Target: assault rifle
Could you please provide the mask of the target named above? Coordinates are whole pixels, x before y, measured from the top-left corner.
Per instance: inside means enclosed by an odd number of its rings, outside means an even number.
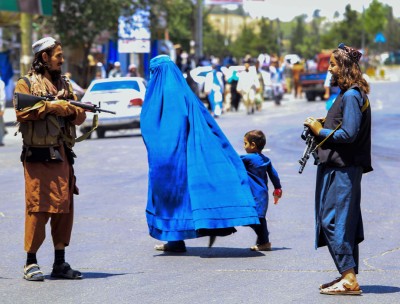
[[[303,131],[301,135],[301,137],[306,143],[306,147],[300,160],[299,159],[300,166],[298,173],[299,172],[300,175],[302,173],[307,162],[310,157],[310,154],[312,154],[315,160],[315,164],[319,163],[318,162],[318,157],[315,150],[316,150],[317,144],[318,144],[315,137],[307,126],[305,126]]]
[[[41,101],[51,101],[55,100],[55,97],[51,95],[48,95],[44,97],[37,96],[26,94],[20,93],[16,93],[14,94],[15,100],[15,106],[16,110],[22,110],[26,108],[29,108],[33,106],[37,103]],[[116,112],[108,110],[102,109],[97,105],[89,103],[83,103],[78,101],[72,100],[66,100],[70,103],[75,106],[80,107],[91,112],[103,112],[112,114],[116,114]]]

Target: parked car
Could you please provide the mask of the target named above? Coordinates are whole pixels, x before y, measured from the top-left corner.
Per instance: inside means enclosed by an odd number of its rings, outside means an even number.
[[[116,112],[116,114],[102,113],[98,113],[99,123],[96,132],[98,138],[104,138],[106,131],[112,130],[133,129],[140,127],[140,115],[146,91],[146,80],[140,77],[122,77],[118,78],[97,79],[92,82],[86,91],[81,101],[87,103],[100,104],[100,108]],[[86,133],[91,129],[94,113],[87,112],[87,118],[80,128],[82,133]]]

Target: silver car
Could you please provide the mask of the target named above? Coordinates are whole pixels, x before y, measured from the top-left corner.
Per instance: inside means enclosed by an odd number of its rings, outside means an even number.
[[[82,102],[86,103],[99,104],[102,109],[116,112],[116,114],[102,113],[98,113],[99,123],[96,130],[98,138],[104,138],[106,131],[113,130],[133,129],[140,128],[140,115],[146,91],[146,80],[140,77],[122,77],[116,78],[99,79],[93,80],[82,98]],[[87,132],[92,128],[93,113],[87,112],[87,118],[80,128],[82,134]]]

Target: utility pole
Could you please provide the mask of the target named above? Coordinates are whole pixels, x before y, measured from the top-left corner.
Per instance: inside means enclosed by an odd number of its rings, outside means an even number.
[[[195,55],[197,62],[203,55],[203,0],[197,0],[196,5],[196,16],[195,37]]]
[[[31,49],[32,41],[32,15],[28,13],[23,13],[23,11],[20,15],[20,23],[21,39],[21,43],[20,66],[20,75],[25,75],[29,70],[30,66],[29,66],[32,60],[32,53]]]

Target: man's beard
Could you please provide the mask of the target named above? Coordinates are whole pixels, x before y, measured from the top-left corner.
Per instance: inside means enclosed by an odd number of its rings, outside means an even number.
[[[50,70],[48,67],[47,70],[49,73],[53,81],[56,81],[60,79],[61,77],[61,69],[59,70]]]
[[[338,76],[336,75],[332,75],[330,83],[331,87],[337,87],[338,85]]]

